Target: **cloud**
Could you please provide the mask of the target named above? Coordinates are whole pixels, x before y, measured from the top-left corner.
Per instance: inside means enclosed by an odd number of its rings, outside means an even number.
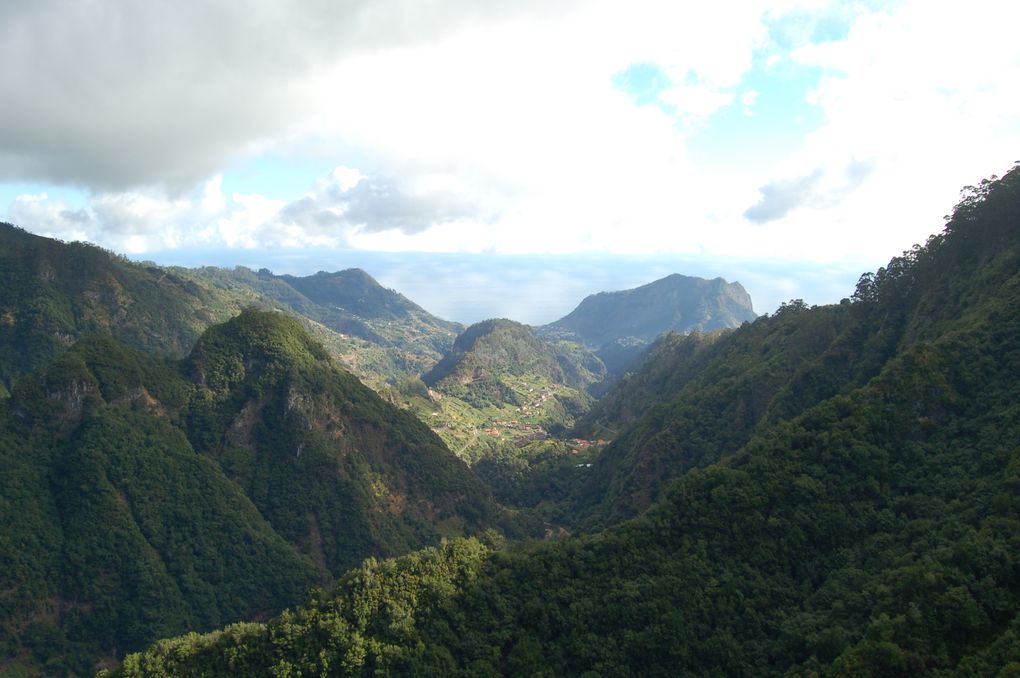
[[[0,180],[30,180],[79,185],[95,190],[124,190],[157,183],[180,192],[221,170],[226,162],[258,144],[273,143],[302,120],[313,100],[316,75],[346,56],[402,45],[427,43],[477,21],[496,21],[519,12],[541,12],[541,3],[473,2],[462,0],[422,3],[411,0],[346,0],[342,2],[281,3],[270,0],[168,0],[85,3],[72,0],[0,3],[0,91],[7,93],[0,114]]]
[[[340,167],[321,179],[305,195],[288,203],[254,194],[223,195],[220,175],[185,194],[172,196],[154,189],[96,194],[90,197],[84,207],[74,209],[44,193],[20,195],[8,209],[8,219],[39,233],[65,240],[88,240],[118,251],[134,253],[188,246],[258,248],[351,247],[359,235],[394,231],[413,236],[438,225],[465,220],[473,223],[487,219],[477,204],[471,201],[454,178],[428,175],[412,185],[392,177],[367,177],[354,168]]]
[[[754,115],[754,107],[758,99],[760,94],[758,91],[751,89],[742,93],[740,97],[740,101],[743,107],[743,111],[745,115],[750,116]]]
[[[806,175],[769,183],[759,188],[760,200],[744,212],[744,217],[753,223],[762,224],[781,219],[795,209],[806,206],[819,207],[830,207],[836,205],[844,198],[861,185],[875,169],[874,162],[853,159],[846,166],[835,184],[826,181],[826,170],[820,167]]]
[[[1007,169],[1014,156],[1007,149],[1020,147],[1020,100],[1011,84],[1020,72],[1020,45],[1010,31],[1020,20],[1020,4],[981,0],[964,5],[907,0],[855,15],[842,36],[793,48],[789,57],[798,65],[818,69],[823,75],[808,100],[820,110],[825,123],[775,169],[775,176],[801,176],[821,166],[830,174],[840,172],[851,157],[868,158],[872,164],[866,181],[824,214],[809,210],[791,213],[787,219],[803,234],[824,225],[830,235],[814,248],[841,251],[871,251],[883,261],[942,228],[942,216],[951,210],[962,186]]]
[[[282,222],[295,224],[310,232],[320,232],[356,230],[370,232],[397,230],[408,234],[419,233],[439,224],[479,216],[478,207],[439,180],[421,181],[418,187],[408,187],[391,177],[374,178],[358,176],[352,181],[349,168],[339,168],[334,173],[331,181],[321,182],[317,191],[288,204],[276,217]]]
[[[69,0],[41,0],[35,3],[0,3],[0,87],[9,94],[0,110],[0,179],[37,180],[86,186],[87,204],[18,200],[7,217],[37,231],[90,239],[124,251],[196,246],[301,247],[480,252],[657,251],[831,260],[852,254],[878,263],[938,229],[962,186],[1009,167],[1001,149],[1020,146],[1020,101],[1012,84],[1020,67],[1020,45],[1009,32],[1020,19],[1012,3],[979,0],[963,5],[906,0],[890,4],[811,0],[693,4],[662,0],[507,3],[466,0],[359,0],[281,5],[270,0],[76,3]],[[337,165],[351,166],[353,174],[261,196],[237,178],[256,172],[260,186],[272,186],[273,158],[293,157],[306,173]],[[645,69],[649,82],[621,82]]]
[[[744,216],[752,222],[762,224],[785,217],[790,211],[810,201],[816,193],[823,175],[823,169],[818,169],[805,176],[774,182],[760,188],[761,197],[760,201],[745,211]]]
[[[573,3],[382,0],[327,3],[302,11],[269,2],[105,3],[97,7],[47,0],[18,9],[0,8],[0,88],[23,93],[0,111],[0,178],[80,185],[90,190],[95,237],[116,241],[125,232],[170,242],[145,219],[162,214],[181,243],[221,238],[238,246],[313,240],[325,245],[520,250],[526,248],[611,248],[624,232],[629,247],[642,247],[642,238],[667,233],[672,245],[695,247],[692,234],[676,229],[686,212],[722,196],[713,179],[695,176],[683,140],[731,100],[763,34],[763,10],[753,5],[692,10],[661,0],[638,0],[627,7],[599,0]],[[246,155],[268,151],[307,155],[357,167],[372,179],[348,193],[316,188],[268,218],[272,204],[255,196],[224,196],[218,187],[200,198],[194,191]],[[668,109],[637,107],[613,85],[613,75],[641,62],[655,65],[671,85],[661,93]],[[187,209],[169,204],[181,198],[189,202]]]
[[[187,242],[195,242],[200,238],[191,232],[191,227],[197,223],[198,210],[192,200],[135,192],[93,195],[84,207],[72,208],[59,198],[52,198],[46,193],[18,196],[8,208],[7,220],[43,235],[67,241],[84,240],[96,243],[120,252],[136,253],[153,249],[178,247]]]

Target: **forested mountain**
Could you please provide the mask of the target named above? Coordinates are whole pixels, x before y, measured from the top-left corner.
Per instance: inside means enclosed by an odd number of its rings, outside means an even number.
[[[389,405],[350,374],[335,368],[321,346],[311,340],[296,321],[282,314],[247,312],[224,324],[212,328],[202,336],[183,367],[198,387],[186,413],[186,425],[196,450],[219,460],[227,474],[243,488],[277,531],[336,574],[366,556],[400,552],[447,535],[477,530],[494,523],[499,515],[486,489],[425,425],[410,413]]]
[[[708,332],[719,329],[736,327],[755,318],[750,296],[738,282],[728,283],[720,277],[712,280],[673,274],[664,278],[633,289],[611,292],[603,292],[586,297],[571,313],[556,321],[536,329],[541,336],[569,339],[580,342],[596,352],[613,373],[622,374],[647,344],[666,332]]]
[[[368,556],[388,556],[500,523],[500,512],[482,483],[417,418],[388,404],[333,362],[295,319],[280,313],[250,311],[204,332],[187,358],[179,361],[151,357],[102,334],[84,337],[45,369],[19,378],[11,398],[0,401],[0,525],[0,626],[4,640],[0,673],[42,666],[52,675],[84,674],[101,655],[113,657],[165,635],[273,614]]]
[[[941,334],[968,313],[977,290],[986,295],[994,293],[1004,271],[988,268],[986,259],[1002,253],[994,247],[1007,248],[1008,219],[991,210],[1005,211],[1012,178],[998,182],[994,208],[984,202],[990,183],[972,191],[960,205],[946,233],[893,259],[887,267],[862,277],[852,297],[837,305],[809,308],[798,300],[782,305],[778,311],[716,341],[703,336],[665,338],[651,356],[577,426],[580,435],[596,435],[619,430],[621,434],[597,462],[575,509],[590,516],[592,525],[607,525],[634,515],[658,499],[671,480],[693,467],[707,465],[745,444],[754,433],[796,415],[830,397],[851,392],[879,373],[891,358]],[[988,232],[995,235],[979,259],[963,259]],[[979,225],[971,214],[979,202],[985,212]],[[953,246],[943,244],[952,233]]]
[[[336,357],[360,377],[377,386],[385,381],[417,376],[431,368],[451,347],[454,339],[463,328],[460,324],[446,321],[434,316],[396,291],[384,288],[367,273],[359,269],[350,269],[333,273],[321,272],[308,276],[276,275],[265,269],[255,272],[243,267],[231,269],[207,267],[195,269],[173,269],[183,274],[201,279],[215,289],[251,299],[252,303],[267,302],[318,324],[332,332],[317,336]]]
[[[579,389],[601,380],[606,370],[597,358],[566,343],[547,342],[541,339],[527,326],[508,319],[492,319],[471,326],[457,337],[451,351],[422,378],[427,385],[459,392],[461,387],[468,392],[478,393],[481,398],[490,393],[499,400],[502,389],[499,381],[504,376],[533,376]]]
[[[526,443],[548,439],[550,432],[564,432],[574,425],[576,418],[588,410],[593,400],[586,387],[602,380],[606,373],[604,365],[588,350],[575,342],[546,340],[538,337],[530,327],[510,320],[494,319],[474,324],[458,336],[450,352],[420,379],[406,380],[390,396],[428,423],[458,455],[471,463],[494,455],[507,457],[513,463]]]
[[[198,335],[210,324],[225,320],[241,310],[237,300],[200,285],[188,278],[162,268],[134,263],[86,243],[64,243],[36,236],[8,224],[0,223],[0,397],[10,389],[17,375],[45,366],[83,335],[92,332],[109,333],[131,346],[158,354],[179,356],[188,352]]]
[[[809,309],[796,302],[782,306],[775,314],[715,340],[701,335],[667,336],[643,364],[604,399],[580,426],[579,435],[615,437],[614,442],[595,463],[575,510],[589,516],[592,525],[607,525],[635,515],[659,499],[671,481],[692,468],[709,464],[743,446],[760,427],[797,414],[823,399],[862,385],[879,370],[896,346],[885,325],[873,325],[861,315],[864,308],[850,303]]]
[[[244,623],[212,634],[168,640],[126,660],[119,675],[590,675],[1016,675],[1020,668],[1020,380],[1020,175],[1020,168],[968,190],[942,233],[862,278],[853,297],[834,307],[809,308],[797,302],[700,347],[672,337],[660,347],[659,356],[682,372],[674,380],[649,361],[627,388],[649,395],[654,382],[670,390],[663,402],[639,407],[594,480],[617,494],[599,513],[608,521],[659,499],[637,517],[594,534],[494,551],[474,540],[458,540],[388,562],[369,561],[346,575],[335,590],[266,623]],[[646,478],[652,468],[675,480],[657,491],[638,481],[638,500],[628,503],[629,479]],[[627,420],[617,407],[605,412],[606,420]]]
[[[187,353],[201,332],[211,325],[234,316],[244,307],[282,310],[301,318],[306,328],[341,363],[377,388],[427,371],[449,350],[462,326],[435,317],[399,293],[382,287],[369,274],[357,269],[300,277],[274,274],[267,270],[163,267],[133,262],[93,245],[78,242],[66,243],[34,235],[0,222],[0,398],[8,393],[17,375],[46,365],[87,333],[105,332],[132,346],[159,355],[181,356]]]

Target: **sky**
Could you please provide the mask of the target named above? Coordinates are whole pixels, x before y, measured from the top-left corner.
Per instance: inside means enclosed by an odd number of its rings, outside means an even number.
[[[463,322],[501,314],[528,322],[546,322],[569,311],[585,293],[635,286],[671,272],[739,280],[765,313],[792,297],[825,304],[849,295],[858,276],[941,230],[963,187],[1009,170],[1020,155],[1020,40],[1020,5],[996,0],[949,3],[914,0],[832,2],[812,0],[700,3],[647,0],[490,0],[219,1],[215,0],[38,0],[0,6],[0,218],[43,236],[89,241],[137,259],[188,265],[246,265],[297,274],[359,266],[434,312]]]

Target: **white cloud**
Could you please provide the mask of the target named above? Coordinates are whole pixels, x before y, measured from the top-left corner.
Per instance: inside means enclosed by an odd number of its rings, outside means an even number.
[[[544,3],[458,0],[424,3],[411,0],[348,0],[344,2],[282,3],[271,0],[176,0],[85,2],[74,0],[36,0],[30,3],[0,2],[0,90],[8,94],[0,111],[0,179],[65,182],[97,190],[123,190],[156,183],[180,191],[220,170],[227,160],[266,140],[284,136],[308,109],[317,72],[344,57],[397,45],[428,43],[471,24],[521,12],[542,14]]]
[[[814,172],[837,178],[857,159],[868,159],[866,181],[847,176],[846,190],[837,191],[839,200],[805,200],[800,206],[742,242],[762,245],[761,255],[792,254],[821,261],[842,254],[884,261],[941,228],[943,216],[951,210],[962,187],[992,173],[1006,171],[1014,159],[1010,150],[1020,146],[1020,100],[1013,85],[1020,71],[1020,45],[1009,33],[1020,18],[1020,11],[1012,4],[986,1],[958,5],[910,0],[856,16],[845,38],[799,48],[791,55],[798,63],[826,70],[811,99],[822,111],[824,124],[806,138],[803,148],[780,161],[762,186],[780,186],[792,178],[812,176]]]
[[[18,199],[7,217],[35,231],[87,238],[113,248],[137,250],[201,245],[249,248],[307,246],[478,252],[667,251],[830,260],[851,257],[882,261],[937,229],[961,186],[1008,166],[1020,138],[1020,100],[1012,87],[1020,70],[1020,48],[1009,32],[1020,17],[1010,4],[985,0],[960,6],[911,0],[874,9],[858,3],[817,0],[691,4],[662,0],[537,3],[387,0],[330,4],[314,16],[272,3],[108,3],[98,7],[53,1],[0,8],[0,87],[25,94],[0,109],[0,175],[81,184],[95,191],[86,208],[74,211],[58,201]],[[763,174],[752,161],[708,170],[688,153],[689,142],[726,106],[742,107],[748,125],[762,124],[766,84],[745,80],[756,61],[823,70],[811,102],[821,111],[821,125]],[[252,193],[223,193],[224,162],[254,150],[310,153],[343,165],[285,203]],[[668,80],[656,106],[640,106],[614,86],[614,76],[637,64],[653,64]],[[826,22],[847,29],[845,36],[810,45]]]
[[[760,188],[761,200],[744,212],[745,218],[757,224],[764,224],[781,219],[796,209],[804,207],[837,207],[845,197],[858,188],[874,170],[874,162],[852,159],[841,172],[833,174],[820,167],[806,175],[778,181],[770,183]]]
[[[256,194],[223,195],[221,177],[217,176],[188,194],[172,196],[157,190],[103,193],[92,196],[84,207],[73,211],[65,203],[44,193],[19,195],[7,212],[14,223],[30,225],[35,232],[65,240],[90,240],[120,252],[137,253],[182,247],[279,248],[325,247],[338,248],[357,246],[359,241],[371,242],[376,234],[382,250],[387,242],[398,242],[401,235],[411,237],[438,226],[454,223],[476,229],[474,219],[483,218],[474,204],[464,198],[457,178],[431,174],[410,187],[390,178],[365,175],[353,168],[338,167],[301,197],[288,203]]]

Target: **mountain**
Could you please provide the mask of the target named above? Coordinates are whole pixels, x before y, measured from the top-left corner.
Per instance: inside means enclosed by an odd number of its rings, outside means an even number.
[[[943,334],[969,312],[979,295],[991,298],[1012,271],[989,265],[990,260],[1014,249],[1009,230],[1015,226],[994,209],[1010,214],[1009,197],[1017,171],[995,184],[996,192],[961,202],[946,232],[894,259],[876,273],[863,275],[852,297],[836,305],[809,308],[799,299],[783,305],[770,317],[763,317],[705,346],[702,338],[666,341],[655,360],[648,360],[578,424],[580,434],[595,435],[608,429],[622,432],[593,466],[591,475],[573,511],[589,518],[588,526],[608,525],[638,514],[660,498],[672,480],[693,468],[709,465],[749,442],[759,431],[800,414],[809,406],[865,386],[897,356]],[[978,203],[984,211],[981,220],[970,215]]]
[[[515,450],[529,441],[545,439],[550,431],[565,430],[573,425],[575,418],[589,409],[593,400],[585,388],[604,379],[605,367],[591,352],[574,342],[541,340],[529,326],[506,319],[493,319],[474,324],[458,336],[450,352],[416,383],[403,384],[400,400],[431,425],[461,457],[472,462],[496,452],[508,444]]]
[[[755,319],[751,298],[738,282],[728,283],[720,277],[712,280],[674,274],[631,290],[600,293],[586,297],[571,313],[556,321],[538,328],[540,336],[567,338],[579,341],[591,349],[596,350],[613,373],[621,373],[637,355],[640,349],[666,331],[688,332],[693,331],[707,332],[724,328],[731,328]]]
[[[798,302],[782,306],[775,314],[720,336],[669,335],[580,422],[576,430],[579,436],[615,438],[595,463],[574,508],[575,514],[589,516],[591,526],[612,524],[636,515],[661,498],[671,481],[693,468],[710,464],[747,443],[762,425],[798,414],[804,407],[866,383],[893,353],[895,345],[887,329],[860,316],[863,310],[850,303],[811,309]]]
[[[272,620],[163,641],[125,660],[119,676],[246,674],[559,675],[1013,675],[1020,671],[1020,426],[1020,316],[1020,165],[1004,176],[968,190],[941,234],[861,279],[853,296],[836,306],[810,308],[798,301],[699,347],[670,339],[660,350],[684,373],[674,382],[646,362],[642,379],[670,388],[662,401],[642,407],[625,429],[648,443],[633,459],[674,478],[639,516],[592,534],[508,548],[459,539],[387,562],[366,562],[300,608]],[[726,380],[699,402],[691,385],[710,376]]]
[[[210,628],[244,618],[265,617],[299,601],[310,586],[324,584],[328,576],[276,533],[245,494],[212,459],[198,455],[169,412],[182,408],[190,388],[173,367],[103,336],[93,336],[79,342],[44,371],[21,378],[3,414],[0,447],[5,471],[0,486],[0,517],[4,526],[0,539],[0,626],[5,640],[0,672],[13,672],[18,665],[45,666],[49,674],[86,674],[96,659],[151,642],[157,636],[193,628]]]
[[[360,268],[330,273],[322,272],[309,276],[276,275],[265,269],[255,272],[243,267],[228,269],[207,267],[195,269],[174,269],[182,274],[198,278],[214,288],[250,298],[253,303],[268,304],[312,321],[328,331],[317,335],[335,357],[360,377],[374,385],[418,375],[432,367],[452,345],[454,338],[464,328],[459,324],[443,320],[429,313],[396,291],[385,288]]]
[[[718,330],[710,333],[692,332],[686,335],[671,331],[662,335],[646,348],[643,356],[634,368],[611,387],[576,424],[574,433],[584,438],[603,437],[616,437],[623,428],[632,423],[661,401],[676,393],[700,366],[705,358],[705,351],[730,331]]]
[[[437,318],[395,291],[384,288],[360,268],[303,277],[275,275],[267,270],[162,267],[134,262],[95,246],[80,242],[68,243],[33,235],[9,224],[0,223],[0,398],[8,394],[19,374],[43,367],[87,333],[105,332],[132,346],[157,355],[185,356],[203,330],[213,324],[225,321],[247,307],[282,310],[301,318],[305,327],[340,362],[376,388],[428,371],[449,349],[463,326]]]
[[[429,323],[452,332],[462,329],[460,325],[442,320],[430,315],[419,306],[397,292],[385,288],[363,270],[355,268],[333,273],[322,272],[304,277],[285,275],[280,278],[317,305],[342,309],[355,316],[371,320],[400,320],[416,315],[424,317]]]
[[[504,375],[521,376],[531,375],[576,388],[582,388],[601,379],[605,370],[593,356],[568,349],[564,345],[541,340],[528,326],[506,319],[493,319],[474,324],[458,336],[450,352],[421,379],[431,387],[445,385],[454,390],[458,384],[470,390],[487,391],[489,383],[496,382]]]
[[[18,379],[11,398],[0,401],[0,456],[5,470],[0,487],[0,622],[4,639],[0,673],[46,666],[49,673],[84,675],[98,658],[111,662],[125,651],[141,647],[160,636],[273,615],[368,556],[385,557],[499,524],[512,531],[482,483],[415,416],[393,407],[336,365],[294,318],[281,313],[248,311],[203,333],[188,356],[180,360],[151,357],[102,334],[85,336],[47,367]]]
[[[17,375],[43,367],[81,337],[92,332],[106,332],[130,345],[160,355],[182,355],[188,352],[198,336],[208,325],[228,319],[241,309],[238,301],[177,273],[154,266],[135,263],[86,243],[64,243],[30,234],[10,224],[0,223],[0,398],[10,390]]]
[[[481,530],[498,520],[497,508],[484,487],[414,415],[388,404],[349,373],[335,368],[323,348],[309,337],[294,318],[278,313],[245,312],[229,322],[210,329],[200,339],[183,367],[198,388],[185,416],[189,436],[198,451],[218,460],[230,478],[242,487],[275,529],[332,572],[338,573],[367,556],[398,553],[446,536]]]

